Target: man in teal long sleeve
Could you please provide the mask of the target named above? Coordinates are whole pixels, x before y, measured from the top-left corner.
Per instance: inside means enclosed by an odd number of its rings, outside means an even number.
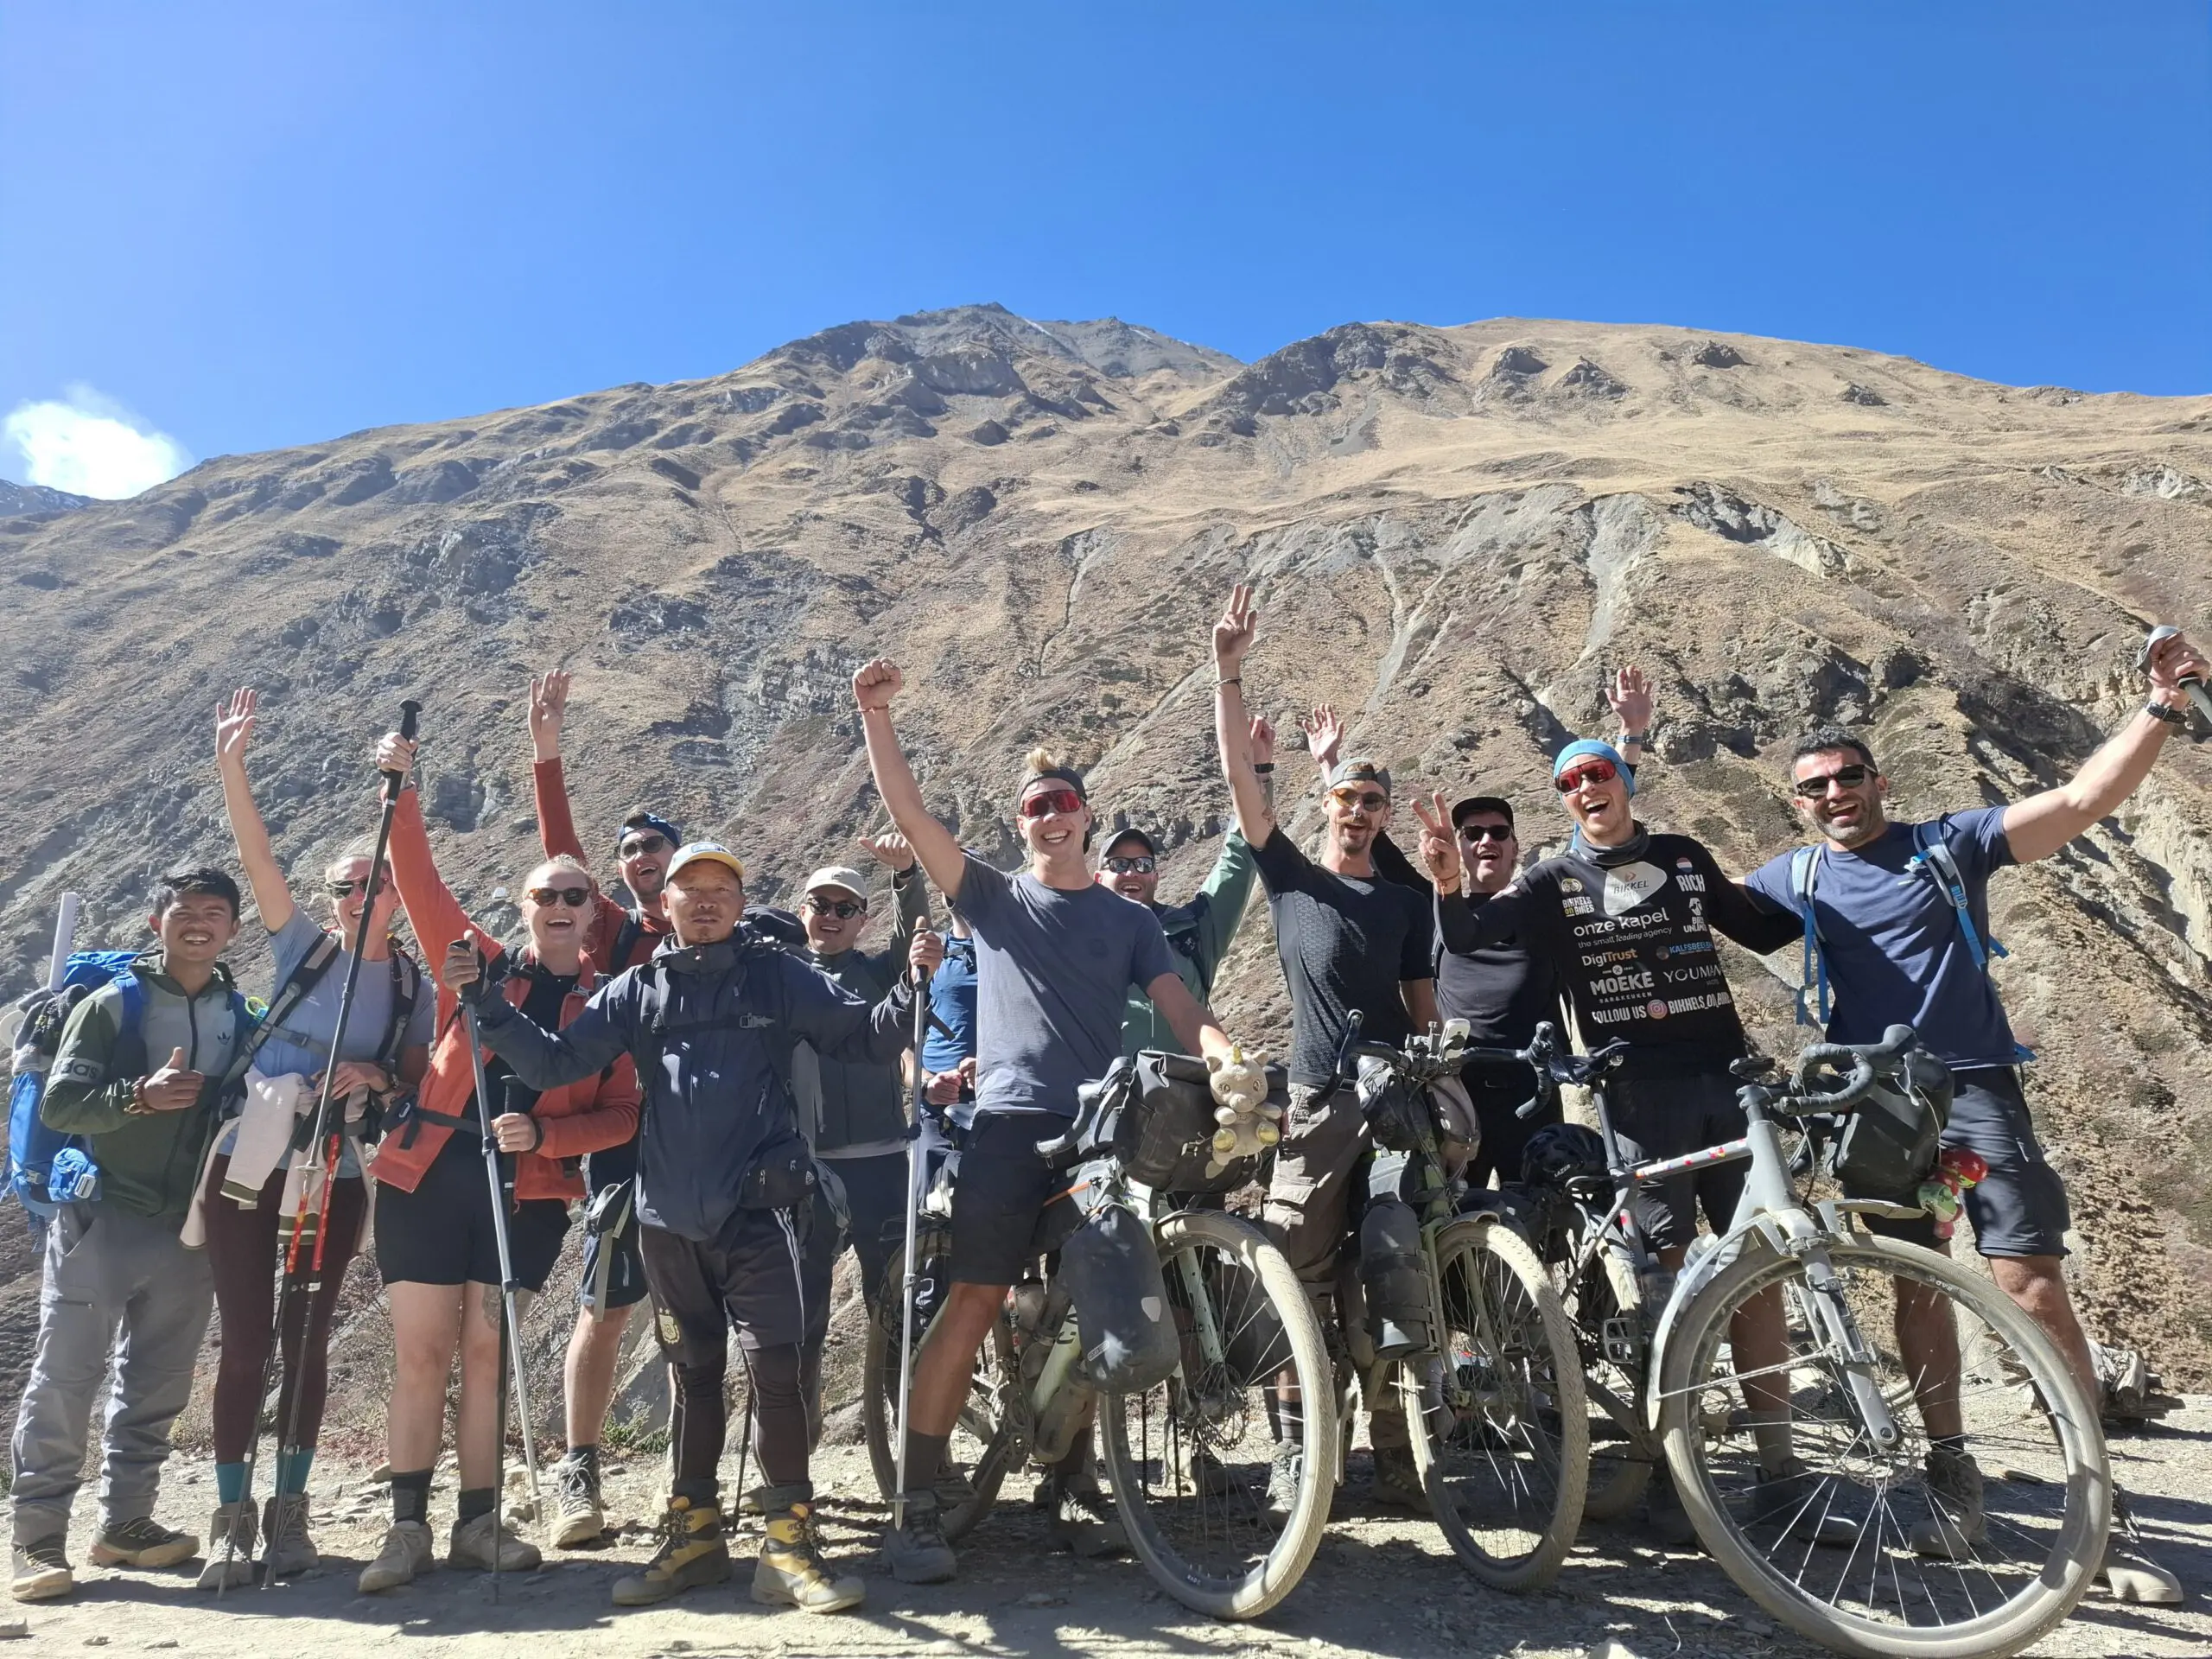
[[[1195,998],[1205,1004],[1221,963],[1243,918],[1257,868],[1253,851],[1232,823],[1211,873],[1192,899],[1179,907],[1158,904],[1158,848],[1150,833],[1133,826],[1116,832],[1105,845],[1098,881],[1117,893],[1150,907],[1166,931],[1178,975]],[[1131,1056],[1143,1050],[1177,1051],[1179,1046],[1168,1025],[1147,996],[1133,991],[1125,1013],[1123,1052]],[[1274,730],[1263,717],[1252,721],[1251,741],[1256,770],[1271,787]]]

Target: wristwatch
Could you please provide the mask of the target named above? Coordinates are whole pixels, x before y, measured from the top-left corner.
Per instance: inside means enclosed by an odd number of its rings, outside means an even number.
[[[1641,746],[1649,743],[1650,732],[1647,731],[1632,733],[1625,732],[1621,734],[1618,741],[1622,746],[1635,745]]]
[[[2146,703],[2144,712],[2165,723],[2177,727],[2185,728],[2190,724],[2190,715],[2185,709],[2173,709],[2153,699]]]

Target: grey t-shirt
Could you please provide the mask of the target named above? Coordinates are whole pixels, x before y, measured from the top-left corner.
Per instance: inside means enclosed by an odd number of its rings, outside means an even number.
[[[1141,991],[1176,969],[1163,930],[1149,908],[1093,883],[1077,890],[1052,889],[1027,873],[1011,878],[969,855],[953,906],[969,925],[976,943],[979,1078],[976,1101],[960,1122],[983,1112],[1039,1111],[1072,1117],[1078,1085],[1102,1077],[1122,1052],[1122,1017],[1132,988]]]

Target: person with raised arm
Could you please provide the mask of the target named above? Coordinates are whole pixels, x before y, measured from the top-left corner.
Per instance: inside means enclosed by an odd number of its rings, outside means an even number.
[[[1055,1193],[1054,1175],[1035,1147],[1077,1110],[1077,1088],[1103,1076],[1122,1053],[1123,1015],[1132,988],[1148,995],[1185,1052],[1206,1058],[1217,1099],[1264,1096],[1264,1069],[1243,1054],[1179,976],[1160,924],[1150,910],[1095,882],[1087,855],[1096,823],[1082,774],[1043,748],[1031,753],[1014,798],[1016,825],[1029,857],[1027,871],[1009,877],[966,851],[928,809],[894,732],[890,711],[905,683],[898,665],[880,658],[861,666],[852,679],[875,785],[896,827],[972,934],[976,955],[979,1049],[975,1103],[953,1110],[965,1137],[952,1198],[950,1293],[914,1361],[912,1394],[903,1412],[908,1490],[901,1495],[904,1522],[887,1533],[885,1548],[895,1576],[906,1583],[939,1583],[955,1576],[957,1562],[944,1535],[936,1484],[969,1385],[974,1357],[1027,1262],[1037,1222]],[[1088,1429],[1050,1475],[1046,1494],[1056,1544],[1088,1555],[1127,1548],[1096,1476]]]
[[[202,1186],[200,1207],[224,1335],[212,1408],[218,1501],[201,1588],[235,1587],[252,1580],[257,1526],[268,1541],[270,1571],[283,1577],[316,1567],[321,1560],[308,1532],[308,1478],[325,1405],[329,1335],[349,1263],[367,1230],[369,1203],[362,1171],[361,1138],[372,1116],[393,1109],[427,1071],[434,1014],[421,967],[392,941],[400,901],[386,871],[380,874],[342,1053],[331,1055],[341,996],[370,883],[373,846],[350,848],[322,869],[329,921],[322,924],[296,903],[254,799],[245,763],[259,714],[257,692],[243,688],[217,711],[216,758],[227,817],[274,960],[273,1027],[260,1041],[245,1101],[233,1103]],[[293,1221],[283,1200],[294,1160],[262,1135],[245,1133],[271,1107],[281,1124],[314,1110],[325,1067],[334,1067],[334,1096],[346,1101],[346,1133],[335,1179],[323,1196],[321,1224],[327,1240],[319,1294],[288,1299],[277,1424],[289,1425],[296,1389],[302,1446],[278,1452],[274,1493],[257,1516],[245,1490],[247,1452],[257,1431],[272,1322],[281,1230]],[[315,1147],[299,1155],[310,1163],[323,1154]]]

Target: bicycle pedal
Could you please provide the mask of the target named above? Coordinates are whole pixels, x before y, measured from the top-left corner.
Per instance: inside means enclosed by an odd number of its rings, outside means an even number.
[[[1613,1316],[1603,1320],[1601,1341],[1605,1357],[1609,1363],[1626,1368],[1633,1366],[1637,1362],[1641,1346],[1639,1323],[1637,1319],[1624,1316]]]

